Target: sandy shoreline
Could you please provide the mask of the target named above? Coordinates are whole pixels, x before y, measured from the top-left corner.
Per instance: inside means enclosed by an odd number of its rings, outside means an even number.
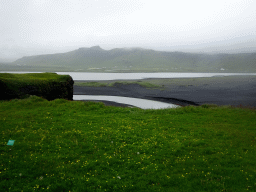
[[[111,87],[98,87],[78,86],[74,85],[74,95],[100,95],[121,96],[139,98],[152,100],[175,104],[182,106],[193,105],[201,105],[206,103],[220,105],[243,106],[256,107],[256,76],[231,76],[229,77],[221,77],[199,78],[166,79],[149,79],[139,80],[139,82],[148,82],[160,86],[159,88],[149,89],[136,84],[131,84],[125,85],[121,84]],[[106,101],[102,101],[107,105],[122,106],[127,106],[125,105]],[[96,82],[111,83],[116,81],[98,81]]]

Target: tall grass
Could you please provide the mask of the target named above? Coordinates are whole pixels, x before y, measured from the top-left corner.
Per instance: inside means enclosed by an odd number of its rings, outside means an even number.
[[[248,191],[256,191],[256,110],[225,107],[208,106],[158,110],[145,110],[134,108],[107,107],[100,103],[59,100],[49,101],[33,96],[23,100],[0,101],[0,154],[1,158],[0,169],[0,190],[5,191]],[[16,140],[13,146],[6,145],[9,139]]]

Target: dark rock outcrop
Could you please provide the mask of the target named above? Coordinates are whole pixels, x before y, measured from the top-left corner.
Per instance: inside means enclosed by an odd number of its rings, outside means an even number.
[[[0,88],[1,92],[0,97],[1,100],[8,100],[16,98],[21,99],[19,98],[24,98],[30,95],[35,95],[44,98],[48,100],[53,100],[59,98],[67,99],[69,100],[73,100],[73,86],[74,82],[71,76],[67,75],[59,75],[50,73],[52,74],[18,74],[20,75],[24,75],[24,78],[16,78],[17,75],[12,76],[0,77]],[[30,75],[34,77],[30,79]],[[44,78],[41,77],[44,76]]]

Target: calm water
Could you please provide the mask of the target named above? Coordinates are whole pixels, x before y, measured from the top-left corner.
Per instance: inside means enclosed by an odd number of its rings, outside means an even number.
[[[207,77],[222,76],[243,75],[256,75],[256,73],[173,73],[169,72],[151,73],[104,73],[84,72],[55,72],[58,74],[63,75],[61,74],[66,74],[70,75],[73,79],[74,80],[85,80],[89,81],[104,80],[133,80],[151,78],[186,78]],[[41,73],[39,72],[28,72],[8,71],[2,71],[1,73]]]
[[[132,98],[128,97],[112,96],[105,96],[85,95],[73,95],[73,100],[96,100],[100,101],[104,100],[107,101],[111,101],[119,103],[126,104],[138,107],[144,109],[156,109],[171,108],[175,108],[179,106],[177,105],[167,103],[149,100],[144,99]]]
[[[75,80],[85,80],[89,81],[106,80],[133,80],[151,78],[185,78],[206,77],[222,76],[241,75],[256,75],[256,73],[168,73],[170,72],[164,73],[102,73],[82,72],[57,72],[57,74],[67,74],[71,76]],[[126,97],[110,96],[105,96],[85,95],[74,95],[73,98],[75,100],[102,100],[111,101],[119,103],[122,103],[135,106],[144,109],[152,109],[169,108],[173,108],[178,107],[177,105],[161,102],[149,100],[133,98]],[[9,73],[31,73],[29,72],[6,72]]]
[[[226,76],[237,75],[256,75],[256,73],[168,73],[170,72],[164,73],[100,73],[80,72],[56,72],[59,74],[69,74],[73,79],[74,80],[90,80],[94,81],[99,80],[130,80],[152,78],[184,78],[203,77]]]

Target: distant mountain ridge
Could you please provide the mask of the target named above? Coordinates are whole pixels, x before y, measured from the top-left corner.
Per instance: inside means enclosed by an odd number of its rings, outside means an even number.
[[[193,53],[178,52],[156,51],[151,49],[133,48],[118,48],[109,50],[105,50],[98,46],[94,46],[89,48],[80,48],[76,50],[64,53],[63,53],[22,57],[11,64],[14,65],[19,66],[20,69],[34,69],[50,71],[52,70],[59,71],[110,71],[144,72],[150,71],[173,72],[248,72],[256,72],[256,53],[223,54],[215,54]]]

